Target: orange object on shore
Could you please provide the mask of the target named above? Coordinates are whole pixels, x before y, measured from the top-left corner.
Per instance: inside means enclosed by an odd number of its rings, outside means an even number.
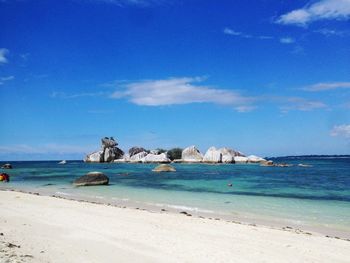
[[[9,182],[10,180],[10,179],[9,175],[5,173],[1,173],[0,176],[0,181]]]

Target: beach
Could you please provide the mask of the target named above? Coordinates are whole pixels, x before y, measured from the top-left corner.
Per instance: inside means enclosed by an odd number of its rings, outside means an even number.
[[[228,221],[194,217],[183,214],[174,214],[161,211],[157,212],[67,200],[59,198],[29,194],[12,191],[0,191],[1,248],[0,253],[1,262],[154,262],[336,262],[349,262],[350,256],[350,242],[346,240],[331,238],[319,234],[298,232],[293,229],[280,230],[262,226],[241,224]]]

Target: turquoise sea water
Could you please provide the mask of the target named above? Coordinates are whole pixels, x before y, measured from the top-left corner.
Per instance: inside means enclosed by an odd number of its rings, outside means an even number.
[[[320,229],[326,233],[339,233],[343,236],[350,237],[350,158],[334,158],[308,159],[275,159],[276,162],[286,162],[295,165],[291,167],[263,167],[253,164],[227,164],[223,165],[189,164],[174,164],[177,171],[172,173],[155,173],[151,171],[156,165],[152,164],[90,164],[79,161],[69,161],[64,166],[55,161],[20,162],[11,162],[14,169],[4,171],[11,175],[11,183],[0,183],[0,189],[13,189],[38,192],[50,195],[54,194],[76,199],[96,200],[100,202],[122,204],[137,207],[151,207],[155,210],[159,209],[186,211],[193,214],[206,214],[206,216],[231,218],[253,223],[260,222],[267,224],[283,226],[291,226],[309,229]],[[72,187],[72,180],[91,171],[100,171],[106,174],[110,179],[110,186]],[[299,163],[311,165],[311,167],[299,167]],[[232,187],[227,186],[232,182]]]

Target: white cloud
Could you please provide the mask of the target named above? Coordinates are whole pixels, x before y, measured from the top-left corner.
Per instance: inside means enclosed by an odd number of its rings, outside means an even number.
[[[330,133],[331,136],[338,136],[348,138],[350,138],[350,124],[347,125],[345,124],[341,125],[338,125],[334,126]]]
[[[223,31],[224,34],[232,35],[235,36],[239,36],[243,34],[240,32],[235,31],[232,29],[226,27]]]
[[[295,43],[295,39],[294,39],[290,37],[282,37],[284,38],[280,38],[280,43],[285,44],[290,44]]]
[[[319,83],[308,86],[304,88],[302,90],[314,92],[330,90],[341,89],[349,89],[350,87],[350,82],[330,82],[328,83]]]
[[[9,52],[9,50],[5,48],[0,48],[0,64],[3,64],[8,62],[8,59],[6,57]]]
[[[238,111],[249,111],[253,106],[251,105],[254,99],[250,97],[246,97],[241,95],[237,92],[230,90],[218,89],[210,87],[197,85],[197,83],[202,82],[203,78],[185,78],[174,78],[159,80],[148,80],[126,84],[125,86],[125,90],[121,91],[117,91],[112,94],[111,97],[116,99],[123,98],[128,98],[129,101],[137,105],[152,106],[172,105],[179,104],[202,103],[210,103],[224,105],[233,107]]]
[[[0,85],[1,85],[5,84],[6,81],[9,81],[14,79],[14,76],[9,76],[7,77],[0,77]]]
[[[340,20],[345,20],[350,18],[350,0],[321,0],[317,2],[312,2],[307,5],[303,8],[294,10],[288,13],[282,15],[278,18],[276,22],[280,24],[289,25],[293,25],[304,26],[312,22],[319,20],[331,19]]]
[[[273,39],[273,37],[271,36],[267,36],[263,35],[259,36],[255,36],[248,34],[243,33],[238,31],[236,31],[230,28],[226,27],[223,31],[224,34],[238,37],[245,38],[254,38],[264,40]]]
[[[93,97],[104,96],[107,94],[104,92],[95,92],[87,93],[89,92],[84,93],[68,94],[64,92],[52,92],[50,96],[52,98],[68,99],[72,99],[84,97]]]
[[[288,98],[281,99],[283,105],[279,108],[284,112],[287,112],[291,110],[308,111],[312,111],[312,110],[325,108],[328,106],[322,102],[318,101],[309,100],[304,98],[298,97],[286,97]]]
[[[327,37],[334,36],[342,37],[347,36],[349,35],[349,31],[342,31],[331,29],[325,28],[321,28],[323,29],[316,30],[313,32],[321,34]]]

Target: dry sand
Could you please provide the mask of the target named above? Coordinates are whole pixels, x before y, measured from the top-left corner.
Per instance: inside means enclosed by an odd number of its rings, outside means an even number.
[[[81,202],[0,190],[0,262],[183,262],[328,262],[350,262],[350,242],[315,234],[311,235],[301,233],[297,233],[293,230],[286,231],[259,226],[253,226],[234,223],[221,220],[212,220],[187,216],[182,214],[154,213],[147,211]]]

